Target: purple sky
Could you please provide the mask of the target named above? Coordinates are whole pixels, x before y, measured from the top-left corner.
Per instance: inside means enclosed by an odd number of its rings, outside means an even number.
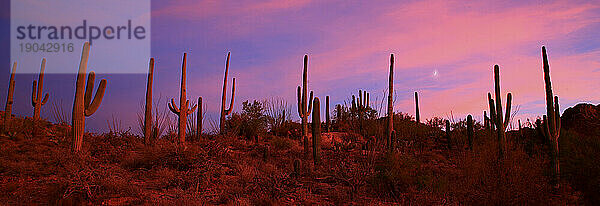
[[[447,118],[452,113],[456,120],[472,113],[477,120],[487,108],[487,92],[493,91],[492,70],[494,63],[501,67],[501,82],[504,100],[507,92],[513,92],[513,111],[518,110],[517,119],[535,118],[544,112],[544,88],[541,64],[541,45],[547,45],[554,90],[560,98],[562,110],[579,102],[600,103],[600,14],[600,1],[491,1],[472,3],[457,1],[317,1],[303,0],[254,2],[250,1],[152,1],[152,56],[156,58],[154,86],[155,101],[161,98],[160,107],[166,107],[166,100],[179,97],[180,66],[183,52],[188,52],[188,98],[194,100],[199,96],[203,97],[208,111],[205,123],[218,118],[226,53],[231,50],[230,77],[236,77],[236,100],[234,111],[241,112],[241,104],[244,100],[283,97],[293,110],[292,117],[298,119],[296,111],[296,88],[301,82],[302,58],[305,53],[309,55],[309,88],[322,99],[329,94],[333,105],[346,101],[360,89],[370,91],[371,105],[379,105],[387,85],[389,54],[394,53],[396,58],[395,81],[396,100],[394,110],[414,114],[413,91],[420,92],[421,119],[436,116]],[[114,116],[122,120],[123,126],[137,132],[136,113],[140,112],[145,93],[146,75],[97,75],[108,80],[105,98],[97,113],[88,118],[86,129],[92,131],[106,131],[106,120]],[[61,104],[65,111],[70,113],[73,100],[75,75],[46,75],[44,92],[50,92],[49,103],[42,108],[42,116],[51,120],[51,103]],[[0,21],[0,64],[5,68],[0,78],[0,105],[4,105],[9,74],[9,7],[2,3]],[[36,76],[19,74],[16,78],[14,114],[31,117],[31,83]]]

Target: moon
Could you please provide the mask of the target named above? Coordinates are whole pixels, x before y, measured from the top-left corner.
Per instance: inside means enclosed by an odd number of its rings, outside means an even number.
[[[433,72],[433,74],[432,74],[434,78],[437,78],[439,74],[437,69],[436,68]]]

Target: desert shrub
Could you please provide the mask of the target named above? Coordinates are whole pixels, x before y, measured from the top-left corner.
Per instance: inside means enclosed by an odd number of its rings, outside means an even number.
[[[261,102],[255,100],[252,102],[246,101],[242,103],[243,108],[241,113],[233,113],[231,116],[227,118],[226,125],[226,133],[234,134],[235,135],[244,137],[248,139],[253,139],[258,138],[258,136],[264,135],[267,131],[267,118],[264,107]]]
[[[506,151],[503,159],[499,160],[497,153],[497,142],[491,139],[489,139],[481,144],[476,145],[473,152],[464,152],[458,156],[456,166],[456,171],[450,174],[450,183],[449,192],[459,203],[470,205],[515,205],[532,204],[537,205],[542,204],[557,203],[554,197],[561,197],[569,196],[569,191],[564,191],[557,193],[553,193],[547,176],[548,162],[542,151],[538,151],[535,155],[529,156],[520,145],[508,143],[509,150]],[[563,197],[558,199],[565,200]],[[559,204],[564,204],[567,202],[563,202]]]
[[[274,136],[270,141],[271,148],[273,148],[276,150],[287,150],[291,148],[293,148],[292,147],[294,143],[291,139],[282,137],[280,137]]]
[[[583,192],[584,198],[587,204],[592,204],[600,202],[600,174],[600,157],[597,152],[600,151],[600,136],[592,136],[582,135],[572,131],[567,130],[563,130],[559,139],[559,153],[561,174],[561,178],[567,181],[576,189]]]

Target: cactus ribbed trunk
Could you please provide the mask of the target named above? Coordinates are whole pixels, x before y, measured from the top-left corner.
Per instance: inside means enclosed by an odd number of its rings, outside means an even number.
[[[326,96],[326,106],[325,110],[326,120],[325,125],[326,123],[326,132],[329,133],[330,131],[331,124],[329,110],[329,96]]]
[[[180,93],[180,99],[179,109],[176,105],[174,99],[171,99],[171,103],[168,106],[170,110],[174,113],[178,115],[178,132],[179,144],[185,148],[186,148],[186,136],[187,116],[193,112],[196,109],[197,105],[190,109],[189,106],[189,100],[187,100],[186,91],[186,61],[187,55],[188,54],[184,53],[182,65]]]
[[[145,145],[150,143],[150,139],[152,135],[152,126],[153,128],[152,121],[152,90],[153,80],[154,62],[154,58],[151,58],[149,64],[149,68],[147,80],[146,99],[145,107],[144,122],[144,141]]]
[[[394,57],[392,53],[390,56],[390,60],[389,81],[389,86],[388,90],[389,92],[388,96],[387,113],[388,118],[387,119],[387,129],[386,131],[388,148],[389,146],[391,149],[392,135],[392,131],[394,130],[393,123],[393,75]]]
[[[17,66],[17,62],[15,61],[12,68],[10,77],[9,84],[7,99],[5,106],[5,111],[4,115],[5,125],[8,124],[9,121],[12,117],[12,111],[13,99],[15,82],[14,77],[15,79],[15,74]]]
[[[42,100],[42,94],[43,86],[44,72],[46,63],[46,59],[44,57],[42,60],[41,67],[38,79],[38,81],[34,81],[32,87],[32,105],[34,108],[34,114],[33,119],[35,120],[39,120],[40,116],[41,106],[45,105],[48,99],[48,94],[46,94]]]
[[[202,137],[203,123],[203,101],[202,97],[198,97],[197,114],[197,125],[196,132],[198,139]]]
[[[102,79],[96,93],[92,99],[92,94],[94,86],[95,76],[95,72],[89,72],[87,83],[86,85],[85,77],[90,48],[89,42],[84,42],[79,68],[76,81],[76,89],[73,107],[72,118],[72,126],[71,128],[73,136],[72,150],[75,152],[81,151],[85,125],[85,117],[92,115],[99,107],[103,98],[107,82],[105,79]]]
[[[416,122],[419,123],[420,123],[420,114],[419,107],[418,94],[416,91],[414,94],[415,98],[415,102],[416,114],[415,113],[416,118]]]
[[[298,86],[297,90],[298,108],[298,113],[301,119],[303,144],[304,148],[304,154],[308,159],[310,152],[308,136],[308,116],[310,115],[312,107],[313,91],[310,92],[310,96],[307,100],[308,85],[307,84],[307,73],[308,57],[309,56],[305,55],[303,61],[304,66],[303,67],[303,73],[302,86]]]
[[[551,164],[552,184],[554,188],[558,189],[560,186],[560,178],[559,155],[559,144],[558,140],[560,135],[561,123],[560,112],[559,107],[558,96],[554,96],[553,94],[550,76],[549,65],[546,50],[543,45],[542,50],[543,65],[545,86],[546,100],[546,105],[547,113],[544,117],[544,124],[543,133],[547,140],[548,139],[551,145]]]
[[[468,115],[467,118],[467,128],[468,146],[469,150],[473,150],[473,137],[474,133],[473,128],[473,120],[471,115]]]
[[[221,105],[220,126],[220,134],[224,134],[226,116],[231,114],[233,107],[235,95],[235,78],[233,78],[232,89],[232,94],[229,109],[226,109],[226,101],[227,93],[226,95],[227,87],[228,72],[230,56],[230,52],[228,52],[227,56],[225,73],[224,76],[223,85],[222,98]]]
[[[313,101],[312,126],[313,158],[315,166],[316,164],[317,166],[320,162],[321,144],[320,146],[321,140],[321,131],[320,110],[320,103],[319,98],[315,97]]]

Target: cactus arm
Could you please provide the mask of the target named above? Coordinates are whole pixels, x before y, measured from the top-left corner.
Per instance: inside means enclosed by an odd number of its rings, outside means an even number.
[[[87,84],[85,90],[85,95],[84,104],[85,108],[88,108],[92,100],[92,95],[94,86],[95,78],[95,72],[91,71],[90,72],[88,75],[88,77]]]
[[[31,96],[32,106],[34,106],[35,107],[37,103],[36,88],[37,90],[37,82],[38,81],[34,80],[32,86],[32,98]]]
[[[86,107],[85,112],[85,116],[89,116],[96,112],[96,111],[99,107],[102,101],[104,95],[107,82],[105,79],[102,79],[95,95],[92,102],[89,106]]]
[[[557,138],[560,136],[561,124],[560,112],[559,107],[558,96],[555,96],[554,100],[555,106],[554,105],[555,113],[555,126],[556,124],[555,138],[559,139]]]
[[[49,94],[46,94],[43,99],[41,103],[41,105],[45,105],[49,97]]]
[[[307,116],[311,113],[313,105],[313,91],[310,92],[310,97],[308,101],[309,101],[308,107],[306,111]]]
[[[301,86],[298,86],[297,89],[297,100],[298,104],[297,109],[298,107],[298,112],[299,116],[303,117],[302,101]]]
[[[174,113],[178,115],[180,112],[180,111],[175,103],[174,99],[172,98],[170,103],[168,105],[169,109]]]
[[[226,115],[232,114],[231,113],[233,109],[235,94],[235,80],[237,79],[233,78],[232,89],[232,94],[230,103],[229,108],[230,109],[226,110]]]
[[[495,110],[494,99],[491,98],[491,93],[488,93],[488,99],[490,111],[490,124],[492,127],[492,129],[494,129],[496,120],[496,114]]]
[[[507,128],[509,124],[510,120],[511,111],[512,95],[511,93],[508,93],[507,97],[506,110],[505,118],[504,123],[504,128]]]

